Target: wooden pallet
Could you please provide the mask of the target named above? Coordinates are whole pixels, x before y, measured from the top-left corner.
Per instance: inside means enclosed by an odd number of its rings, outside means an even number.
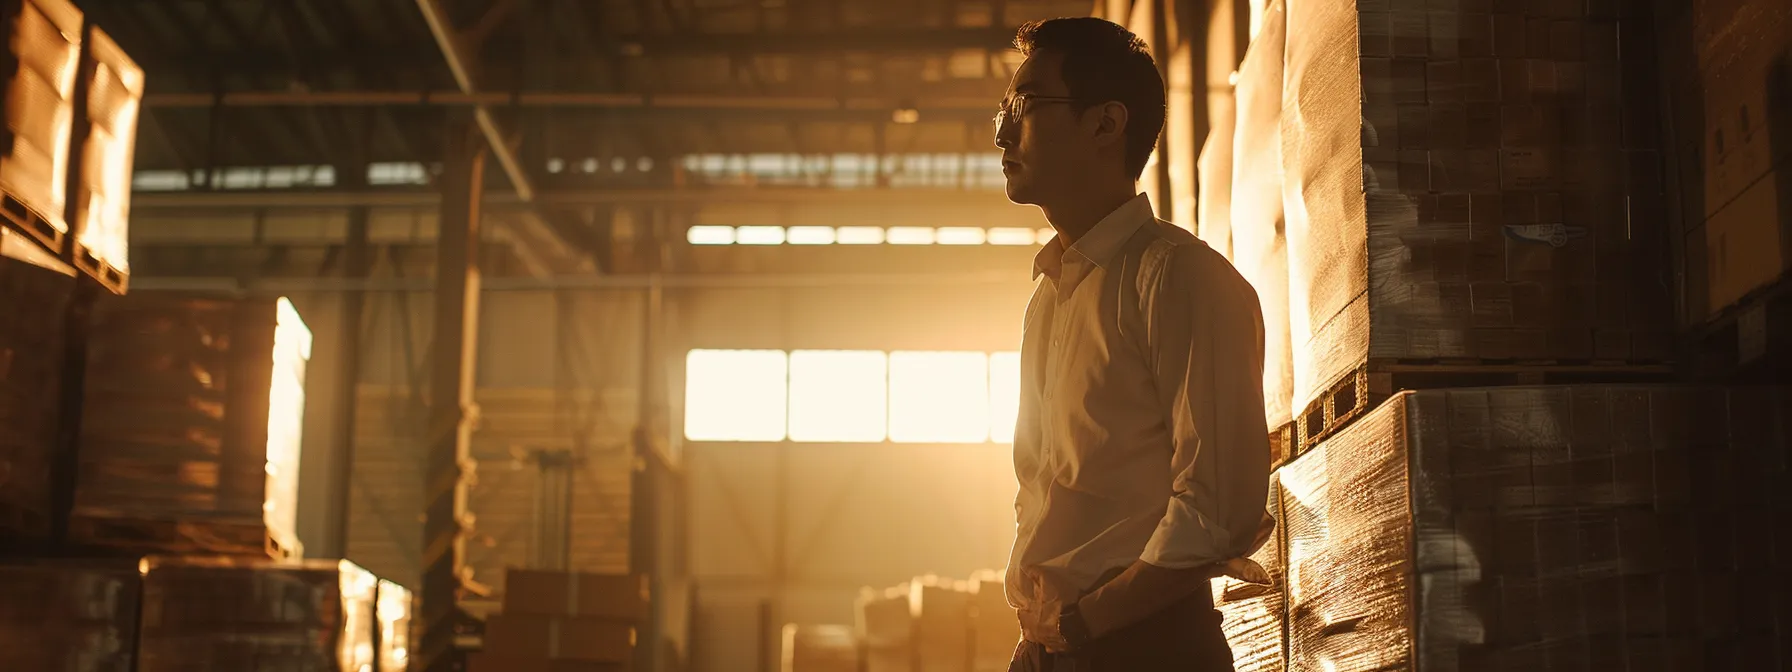
[[[67,229],[60,216],[47,215],[28,205],[8,190],[0,187],[0,220],[7,226],[30,236],[52,254],[60,256],[65,249],[69,239]]]
[[[1371,360],[1326,389],[1296,417],[1292,456],[1303,454],[1400,391],[1448,388],[1586,384],[1637,384],[1670,382],[1675,379],[1676,367],[1666,362],[1633,362],[1586,360],[1510,361],[1492,360],[1452,361],[1430,360]]]
[[[1270,432],[1269,438],[1271,454],[1271,470],[1277,469],[1291,459],[1296,452],[1298,432],[1298,423],[1291,421]]]
[[[294,555],[269,533],[265,525],[253,523],[189,520],[172,520],[106,515],[78,515],[70,516],[69,539],[74,546],[141,554],[162,553],[223,555],[283,559]]]
[[[84,274],[112,293],[123,296],[128,290],[128,273],[97,257],[88,246],[75,243],[73,258],[74,266],[81,270]]]

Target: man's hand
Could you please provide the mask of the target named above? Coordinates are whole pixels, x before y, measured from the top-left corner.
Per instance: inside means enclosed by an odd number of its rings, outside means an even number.
[[[1062,605],[1055,602],[1035,604],[1019,611],[1023,637],[1028,641],[1042,645],[1051,653],[1062,653],[1068,651],[1070,647],[1060,634],[1059,621]]]

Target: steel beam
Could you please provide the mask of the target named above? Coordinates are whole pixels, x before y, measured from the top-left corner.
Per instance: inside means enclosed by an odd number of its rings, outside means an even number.
[[[461,93],[470,95],[478,92],[471,59],[440,0],[417,0],[419,8]],[[473,110],[473,121],[483,136],[492,157],[499,163],[518,200],[525,205],[533,204],[535,191],[531,180],[510,140],[503,132],[488,106],[476,103]],[[548,272],[561,269],[582,271],[591,268],[590,259],[578,260],[555,229],[532,208],[526,208],[514,221],[518,240],[543,242],[543,249],[523,256],[541,258]]]
[[[778,111],[862,111],[887,112],[898,109],[915,109],[923,114],[972,112],[986,116],[993,114],[993,97],[931,96],[919,100],[864,96],[680,94],[527,91],[521,92],[405,91],[344,91],[241,91],[218,93],[153,93],[145,96],[144,106],[154,108],[273,107],[310,107],[451,106],[470,107],[582,108],[610,110],[651,109],[656,111],[751,110]]]
[[[361,369],[361,342],[366,293],[344,293],[340,299],[336,396],[334,436],[337,454],[330,495],[335,517],[327,545],[322,549],[328,557],[348,557],[351,489],[354,458],[356,451],[357,395]],[[363,206],[351,209],[348,216],[347,239],[344,245],[343,279],[352,282],[364,281],[370,276],[373,260],[368,231],[369,209]]]
[[[429,423],[425,435],[424,522],[417,658],[421,672],[455,672],[463,666],[454,636],[461,618],[458,601],[465,588],[463,578],[465,542],[473,524],[467,508],[469,479],[474,463],[470,456],[470,442],[477,411],[474,400],[480,282],[477,255],[485,150],[467,129],[450,129],[443,180],[437,251]]]
[[[929,188],[838,189],[818,187],[703,187],[681,188],[611,189],[579,189],[539,193],[535,204],[555,206],[738,203],[782,203],[897,206],[910,205],[989,207],[1007,204],[1000,191]],[[360,206],[424,208],[436,206],[440,200],[429,192],[419,190],[317,191],[284,191],[140,192],[131,195],[133,212],[230,209],[247,210],[278,209],[322,209]],[[488,211],[506,211],[525,206],[511,193],[490,193],[484,198]]]

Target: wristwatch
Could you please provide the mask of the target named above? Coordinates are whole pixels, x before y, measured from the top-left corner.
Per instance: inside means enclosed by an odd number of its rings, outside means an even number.
[[[1083,648],[1092,638],[1087,625],[1076,602],[1071,602],[1062,607],[1059,615],[1058,626],[1058,633],[1060,637],[1073,651]]]

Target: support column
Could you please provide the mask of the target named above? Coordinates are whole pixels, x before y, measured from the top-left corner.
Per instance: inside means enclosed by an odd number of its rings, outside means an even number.
[[[361,367],[362,337],[366,292],[350,291],[340,293],[338,338],[337,385],[334,402],[334,444],[337,448],[330,495],[335,514],[329,537],[323,550],[325,557],[348,558],[351,512],[350,505],[356,444],[358,385]],[[370,276],[373,259],[368,237],[369,207],[357,206],[349,209],[347,239],[344,249],[343,277],[352,282],[363,282]]]
[[[462,591],[465,541],[472,528],[467,509],[467,486],[474,464],[470,456],[470,439],[477,410],[473,400],[480,282],[477,261],[483,171],[486,149],[471,123],[453,125],[447,134],[437,248],[437,279],[434,300],[434,328],[423,498],[425,508],[419,617],[418,671],[451,672],[465,668],[462,656],[455,648],[456,630],[461,618],[457,602]]]

